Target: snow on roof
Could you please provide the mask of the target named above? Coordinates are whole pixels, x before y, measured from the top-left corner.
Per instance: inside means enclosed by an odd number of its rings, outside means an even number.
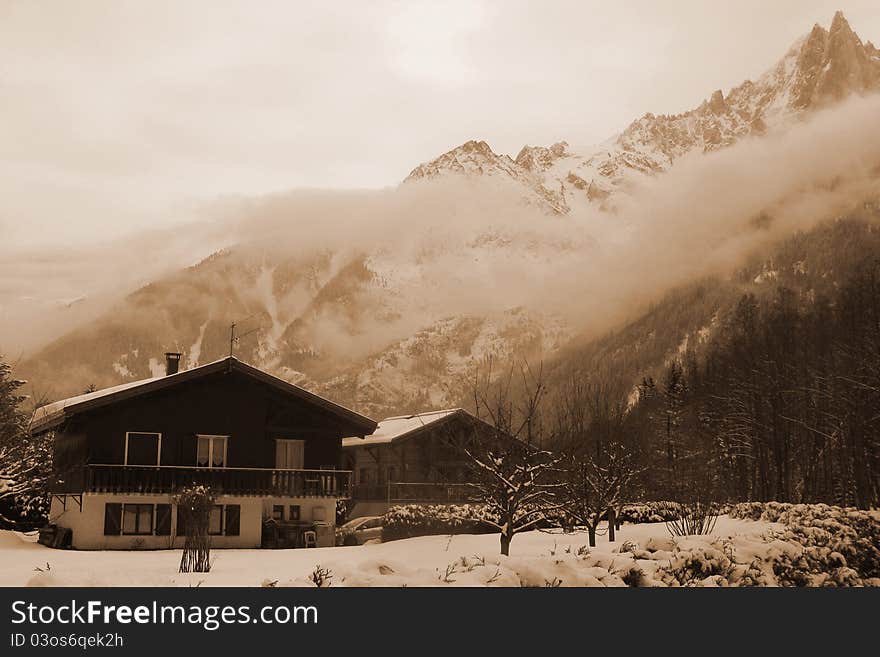
[[[162,379],[169,379],[194,370],[182,370],[174,374],[158,376],[129,382],[57,401],[40,407],[35,410],[32,420],[32,424],[37,425],[49,421],[55,416],[61,414],[67,407],[90,401],[144,385]],[[218,363],[227,359],[219,359],[192,369],[197,369]]]
[[[373,433],[363,438],[357,437],[343,437],[343,447],[366,446],[391,443],[417,430],[434,423],[462,410],[458,408],[439,410],[416,414],[389,417],[381,420]]]
[[[99,398],[148,383],[162,377],[153,377],[151,378],[134,381],[57,401],[40,407],[35,410],[33,418],[33,423],[39,423],[63,411],[66,407]]]

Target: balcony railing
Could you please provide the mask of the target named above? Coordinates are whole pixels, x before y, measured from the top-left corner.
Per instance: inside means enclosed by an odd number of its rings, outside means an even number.
[[[210,486],[217,494],[243,496],[318,497],[349,497],[351,472],[340,470],[305,470],[238,468],[205,468],[182,466],[134,466],[89,464],[84,466],[81,492],[92,493],[158,494],[174,493],[187,485],[198,484]],[[69,493],[73,481],[68,480],[64,486]]]
[[[405,482],[389,482],[385,484],[360,484],[354,485],[352,491],[354,499],[368,501],[386,501],[390,503],[426,502],[445,503],[464,503],[469,501],[474,492],[473,486],[466,483]]]

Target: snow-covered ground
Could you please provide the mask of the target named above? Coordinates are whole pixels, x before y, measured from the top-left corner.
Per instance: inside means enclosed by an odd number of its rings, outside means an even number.
[[[0,586],[313,586],[309,576],[319,566],[332,572],[331,586],[624,586],[622,578],[635,567],[643,573],[642,585],[656,584],[652,575],[674,558],[674,548],[707,547],[721,540],[732,550],[737,564],[747,564],[773,550],[785,549],[786,543],[765,541],[761,536],[783,527],[776,523],[732,519],[722,515],[711,536],[671,539],[664,523],[624,525],[610,544],[607,534],[597,537],[597,547],[588,549],[586,532],[571,533],[533,531],[517,535],[512,542],[510,558],[499,555],[499,535],[427,536],[364,546],[289,550],[217,550],[211,553],[213,564],[211,573],[181,574],[176,571],[182,553],[178,550],[148,551],[79,551],[51,549],[35,543],[35,537],[6,531],[0,532]]]

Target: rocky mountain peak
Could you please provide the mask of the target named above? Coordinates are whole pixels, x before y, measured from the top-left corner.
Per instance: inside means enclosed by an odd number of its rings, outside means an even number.
[[[876,49],[863,44],[858,36],[851,28],[843,13],[838,11],[833,18],[829,31],[816,26],[804,42],[797,57],[797,65],[793,75],[792,95],[792,106],[797,109],[804,109],[837,101],[852,93],[862,93],[880,86],[880,63],[874,55]]]
[[[515,163],[507,156],[501,156],[495,153],[485,140],[470,140],[428,162],[421,164],[411,172],[404,182],[420,179],[431,178],[447,173],[474,174],[490,174],[498,172],[510,172]]]
[[[837,33],[847,33],[856,39],[859,39],[852,30],[842,11],[838,10],[834,15],[831,24],[829,32],[833,35]]]
[[[565,153],[566,143],[561,142],[549,148],[538,147],[527,147],[523,151],[532,148],[534,152],[530,160],[530,168],[512,159],[508,156],[496,154],[485,141],[470,140],[433,160],[416,167],[403,182],[431,179],[447,175],[488,176],[523,185],[526,192],[523,199],[527,204],[534,204],[553,214],[563,214],[569,211],[561,191],[546,187],[543,180],[536,173],[540,171],[540,162],[549,162]]]
[[[560,141],[548,147],[527,145],[522,148],[515,160],[517,164],[532,172],[538,172],[546,170],[557,160],[568,155],[568,144],[564,141]]]
[[[744,136],[760,134],[783,124],[802,112],[838,101],[851,94],[880,89],[880,54],[871,43],[863,44],[841,12],[836,12],[828,29],[816,24],[806,36],[798,40],[774,66],[754,81],[747,81],[726,93],[716,89],[698,108],[675,115],[647,113],[591,152],[572,152],[564,140],[549,146],[524,146],[514,159],[495,154],[485,141],[472,140],[428,163],[416,168],[407,180],[449,173],[505,174],[534,192],[555,212],[567,213],[584,199],[591,203],[599,199],[604,207],[613,207],[613,202],[605,200],[635,175],[654,175],[667,169],[678,158],[689,152],[711,151],[728,146]]]
[[[708,102],[708,107],[714,114],[721,114],[728,110],[722,90],[718,89],[713,93]]]

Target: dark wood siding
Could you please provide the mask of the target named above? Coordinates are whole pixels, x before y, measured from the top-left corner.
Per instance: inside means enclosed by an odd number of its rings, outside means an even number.
[[[467,480],[471,463],[462,450],[463,446],[473,439],[484,441],[492,440],[496,434],[492,428],[467,416],[457,416],[443,422],[428,426],[409,437],[404,437],[392,444],[365,445],[347,448],[344,460],[346,469],[354,470],[355,483],[382,486],[392,479],[397,482],[442,482],[453,483]],[[362,474],[366,475],[368,481],[362,481]]]
[[[235,371],[214,374],[142,396],[118,402],[79,416],[57,436],[66,463],[87,462],[98,464],[123,464],[126,432],[161,432],[161,465],[195,466],[198,434],[228,435],[227,468],[273,468],[275,464],[275,438],[301,439],[305,441],[304,456],[306,469],[341,465],[341,437],[346,430],[335,415],[306,401],[282,393],[276,389]]]

